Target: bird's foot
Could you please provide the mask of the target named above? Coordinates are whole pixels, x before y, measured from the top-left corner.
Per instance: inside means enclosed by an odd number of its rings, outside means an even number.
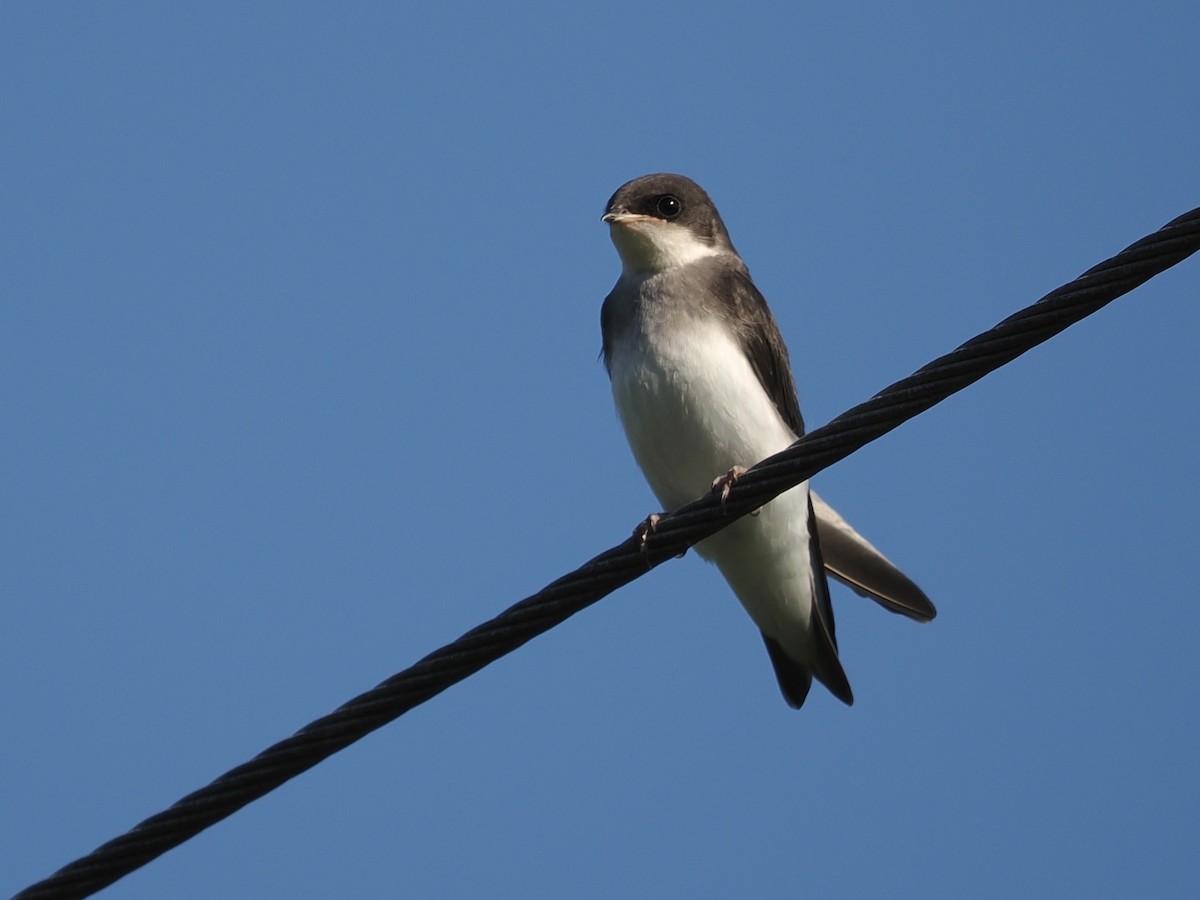
[[[659,514],[651,514],[634,529],[633,535],[637,540],[641,552],[646,552],[649,535],[655,531],[661,518]]]
[[[712,492],[718,496],[720,504],[724,505],[735,482],[746,473],[747,469],[742,466],[733,466],[727,473],[714,479],[712,483]],[[762,509],[756,509],[749,514],[752,516],[758,516]]]
[[[655,531],[662,517],[660,514],[655,513],[650,515],[635,528],[633,534],[637,541],[640,549],[643,554],[647,553],[647,544],[649,536]],[[676,555],[676,558],[682,558],[686,553],[686,547],[683,551]]]

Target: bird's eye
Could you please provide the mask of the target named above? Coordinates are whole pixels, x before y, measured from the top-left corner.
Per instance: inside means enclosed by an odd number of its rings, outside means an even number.
[[[659,197],[656,203],[656,213],[663,218],[668,220],[676,218],[683,211],[683,206],[680,200],[672,194]]]

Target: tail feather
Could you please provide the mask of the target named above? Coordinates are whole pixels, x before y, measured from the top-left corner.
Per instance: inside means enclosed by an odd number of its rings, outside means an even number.
[[[848,680],[836,656],[832,655],[832,660],[824,660],[817,666],[806,665],[791,659],[777,641],[764,634],[762,636],[782,694],[789,706],[795,709],[801,708],[809,693],[814,676],[837,698],[848,705],[853,705],[854,699]]]
[[[762,637],[772,663],[781,692],[788,705],[795,709],[801,708],[809,692],[812,682],[812,672],[808,667],[794,661],[788,656],[778,642],[763,633]]]

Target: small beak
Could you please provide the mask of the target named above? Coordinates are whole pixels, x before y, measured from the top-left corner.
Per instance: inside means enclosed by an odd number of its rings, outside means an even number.
[[[618,224],[635,220],[648,218],[631,212],[622,207],[607,211],[600,220],[609,224]]]

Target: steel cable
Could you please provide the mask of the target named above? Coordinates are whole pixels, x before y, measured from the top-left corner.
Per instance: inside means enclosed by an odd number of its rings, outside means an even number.
[[[631,537],[495,617],[261,753],[16,896],[21,899],[86,897],[129,873],[554,626],[684,550],[1051,337],[1200,249],[1200,208],[1178,218],[1033,304],[800,439],[786,450],[759,463],[737,480],[724,503],[709,495],[661,518],[644,543]]]

